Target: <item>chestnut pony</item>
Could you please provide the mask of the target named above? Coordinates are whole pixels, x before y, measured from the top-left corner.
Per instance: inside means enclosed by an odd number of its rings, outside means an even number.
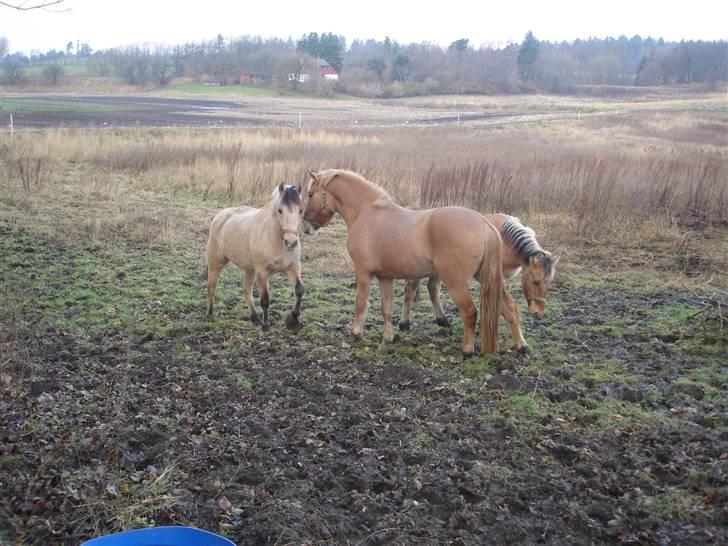
[[[504,278],[510,279],[521,273],[521,285],[530,312],[537,315],[543,315],[546,305],[545,297],[549,286],[555,274],[555,268],[560,258],[543,249],[536,239],[533,230],[521,224],[518,218],[500,213],[484,215],[486,219],[500,232],[503,241],[502,252],[502,268]],[[402,316],[399,324],[400,330],[408,330],[410,325],[410,310],[418,298],[420,280],[408,280],[405,286],[405,295]],[[428,279],[427,285],[433,306],[436,323],[442,326],[449,325],[440,301],[440,280],[436,275]],[[512,300],[508,302],[512,307],[510,316],[516,318],[516,325],[511,324],[508,314],[504,312],[503,316],[508,321],[517,348],[524,353],[528,347],[520,332],[520,328],[516,327],[520,322],[518,308]]]
[[[390,342],[395,337],[391,322],[394,279],[418,279],[437,275],[445,284],[463,319],[464,331],[461,347],[463,355],[473,354],[475,326],[478,312],[468,291],[470,278],[476,278],[480,283],[480,343],[482,352],[493,352],[498,350],[498,324],[501,305],[506,295],[502,274],[501,238],[497,230],[478,212],[463,207],[446,207],[417,211],[401,207],[379,186],[350,171],[330,169],[316,172],[308,171],[311,178],[304,218],[315,230],[327,225],[338,212],[344,220],[348,229],[347,247],[354,266],[357,290],[352,335],[359,339],[363,334],[371,282],[376,277],[379,283],[384,324],[383,341]]]

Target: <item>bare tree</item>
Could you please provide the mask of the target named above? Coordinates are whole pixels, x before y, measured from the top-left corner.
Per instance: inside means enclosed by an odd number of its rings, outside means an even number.
[[[0,36],[0,60],[1,62],[3,58],[9,49],[9,40],[4,36]]]
[[[49,64],[43,69],[42,74],[45,80],[52,85],[57,85],[59,80],[63,73],[63,67],[59,64],[53,63]]]

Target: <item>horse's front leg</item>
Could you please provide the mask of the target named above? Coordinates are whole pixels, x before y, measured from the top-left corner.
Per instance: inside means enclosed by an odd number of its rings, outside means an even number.
[[[268,282],[269,276],[268,272],[257,272],[257,281],[260,292],[260,303],[263,315],[262,326],[263,330],[266,331],[270,329],[269,315],[268,311],[270,303],[269,288]]]
[[[352,336],[357,340],[362,338],[368,305],[368,300],[372,276],[368,273],[358,273],[356,279],[357,289],[355,315],[352,327]]]
[[[391,320],[393,304],[393,279],[383,278],[378,278],[380,289],[382,314],[384,322],[383,339],[384,342],[392,342],[394,338],[394,332]]]
[[[295,301],[291,312],[287,318],[285,323],[287,328],[294,329],[299,326],[299,318],[301,310],[301,302],[304,292],[304,287],[301,278],[301,270],[300,263],[295,263],[288,269],[286,273],[290,283],[294,286]]]
[[[257,324],[261,321],[254,306],[253,295],[253,290],[256,276],[254,269],[246,269],[245,271],[243,283],[243,290],[245,301],[250,311],[250,317],[251,321]]]
[[[521,319],[517,304],[505,288],[500,302],[501,314],[508,324],[515,344],[517,349],[520,354],[525,354],[528,350],[528,346],[521,329]]]

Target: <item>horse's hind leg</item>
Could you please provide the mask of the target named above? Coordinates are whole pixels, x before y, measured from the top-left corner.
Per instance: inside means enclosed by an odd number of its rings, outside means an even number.
[[[412,279],[405,282],[404,297],[404,302],[401,317],[399,324],[399,329],[403,331],[410,329],[410,311],[416,301],[416,297],[419,290],[420,279]]]
[[[246,303],[250,311],[250,320],[256,324],[260,322],[260,318],[257,313],[254,305],[253,296],[253,289],[255,281],[255,274],[254,270],[250,269],[245,271],[243,283],[243,292]]]
[[[210,256],[210,252],[208,252],[208,263],[207,286],[207,309],[206,314],[208,318],[212,318],[213,314],[214,300],[217,285],[220,273],[226,264],[228,260],[224,258],[220,259],[215,256]]]
[[[464,324],[464,334],[461,346],[461,350],[464,356],[468,356],[474,353],[474,343],[475,329],[477,318],[477,309],[474,304],[470,295],[467,282],[463,284],[459,283],[449,283],[445,281],[450,295],[452,299],[457,306]]]
[[[268,274],[259,272],[257,275],[257,280],[260,293],[260,304],[262,309],[263,315],[262,327],[264,331],[270,330],[270,325],[268,311],[270,303],[268,280]]]
[[[383,278],[379,278],[382,314],[384,322],[383,339],[384,342],[391,342],[394,338],[394,332],[391,320],[393,304],[393,279]]]
[[[435,274],[429,278],[427,285],[428,290],[432,302],[435,319],[436,324],[443,327],[449,327],[450,323],[447,318],[443,309],[440,297],[440,288],[441,280],[439,275]]]
[[[300,263],[295,264],[286,272],[289,280],[294,287],[294,291],[295,299],[293,308],[285,323],[287,328],[294,329],[299,326],[299,318],[301,310],[301,302],[304,292],[304,287],[301,278],[301,270]]]
[[[501,314],[508,324],[515,344],[519,353],[526,353],[529,348],[521,330],[521,318],[517,305],[511,295],[504,289],[501,299]]]

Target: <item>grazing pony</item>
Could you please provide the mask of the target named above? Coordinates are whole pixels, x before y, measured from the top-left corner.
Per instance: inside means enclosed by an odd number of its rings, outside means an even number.
[[[485,217],[499,232],[503,241],[502,250],[502,271],[505,278],[510,279],[522,272],[521,280],[523,292],[528,304],[529,311],[537,315],[543,315],[546,304],[545,297],[549,286],[555,274],[555,268],[560,258],[543,249],[539,244],[532,229],[522,225],[518,218],[499,213],[485,215]],[[400,330],[408,330],[410,325],[410,309],[417,300],[420,286],[419,278],[407,282],[405,286],[405,295],[402,316],[399,324]],[[440,279],[435,275],[428,279],[427,287],[430,295],[437,325],[449,326],[440,299]],[[503,316],[509,323],[516,347],[523,352],[527,350],[527,345],[519,327],[515,327],[504,311]],[[512,298],[508,298],[508,304],[511,308],[511,316],[516,318],[516,326],[520,324],[520,314]]]
[[[443,280],[459,310],[464,323],[464,334],[461,346],[462,354],[467,355],[474,353],[474,333],[478,311],[472,301],[468,288],[470,279],[475,277],[480,283],[480,340],[482,352],[493,352],[498,350],[498,324],[501,304],[506,294],[502,275],[501,240],[497,230],[479,213],[463,207],[447,207],[418,211],[401,207],[379,186],[350,171],[330,169],[316,172],[309,171],[311,181],[304,218],[315,230],[327,225],[338,212],[347,224],[347,247],[354,266],[357,289],[355,314],[351,334],[357,339],[363,335],[371,281],[376,277],[379,282],[384,323],[383,341],[390,342],[395,337],[391,321],[393,301],[393,279],[417,279],[436,275]]]
[[[257,282],[260,294],[260,303],[263,315],[262,328],[267,331],[270,326],[268,312],[270,301],[268,287],[268,280],[272,273],[285,272],[290,282],[294,285],[295,303],[286,321],[287,328],[295,328],[298,324],[304,287],[301,280],[301,246],[299,242],[299,233],[302,223],[303,206],[301,196],[304,191],[303,185],[287,186],[281,183],[273,192],[269,203],[261,209],[250,207],[226,208],[215,215],[210,226],[207,248],[208,275],[207,282],[207,316],[212,318],[214,297],[219,275],[228,262],[232,262],[245,272],[243,287],[244,296],[251,313],[251,321],[261,322],[253,302],[253,286]]]

